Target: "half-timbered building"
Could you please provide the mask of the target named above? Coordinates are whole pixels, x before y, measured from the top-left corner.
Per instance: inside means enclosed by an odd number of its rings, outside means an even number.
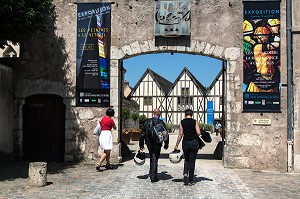
[[[169,81],[148,68],[139,80],[136,85],[133,89],[130,95],[131,99],[136,101],[140,106],[140,114],[142,114],[149,118],[152,117],[152,113],[153,109],[158,108],[161,110],[161,115],[164,119],[166,117],[167,109],[166,97],[168,94],[173,84]]]
[[[206,107],[209,108],[209,104],[211,101],[212,105],[212,107],[214,114],[214,118],[212,118],[216,121],[221,120],[223,113],[222,115],[223,109],[223,95],[224,91],[223,78],[223,70],[220,70],[220,72],[218,74],[207,89],[206,92]],[[206,122],[207,124],[207,119]]]
[[[140,114],[143,114],[147,117],[151,117],[153,108],[160,108],[162,115],[166,122],[174,124],[176,126],[185,117],[184,112],[188,107],[194,111],[194,118],[201,123],[209,123],[207,119],[208,117],[207,107],[209,102],[213,103],[214,114],[213,119],[219,120],[222,115],[222,69],[218,74],[214,80],[208,88],[205,88],[193,74],[185,67],[177,77],[173,84],[161,76],[150,69],[147,69],[135,86],[129,96],[133,100],[137,102],[140,106]]]
[[[204,97],[206,92],[206,88],[199,82],[189,70],[185,67],[181,72],[173,84],[171,89],[167,97],[167,115],[166,122],[172,123],[176,126],[185,117],[184,112],[188,107],[194,111],[194,117],[197,121],[201,122],[205,122],[205,99]]]

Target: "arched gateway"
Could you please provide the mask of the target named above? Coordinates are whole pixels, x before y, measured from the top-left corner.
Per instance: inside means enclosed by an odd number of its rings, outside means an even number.
[[[189,2],[190,10],[190,34],[177,37],[163,37],[154,35],[154,25],[155,19],[154,4],[161,1],[148,1],[130,0],[126,1],[116,1],[111,6],[111,41],[110,74],[110,104],[116,111],[116,124],[120,127],[120,111],[122,92],[121,65],[123,60],[131,57],[149,53],[176,52],[208,56],[228,62],[224,79],[226,83],[225,97],[226,143],[223,162],[225,167],[277,170],[286,171],[288,166],[287,127],[287,104],[285,100],[287,96],[287,89],[282,86],[280,94],[282,101],[279,112],[275,113],[267,112],[243,112],[243,50],[244,46],[243,29],[244,6],[242,1],[217,1],[213,0],[201,1],[197,0],[183,1]],[[66,107],[65,120],[65,148],[64,161],[87,160],[94,160],[97,152],[97,143],[91,132],[95,125],[96,120],[104,114],[106,109],[97,107],[76,107],[75,99],[76,57],[75,46],[76,34],[76,4],[65,1],[54,0],[56,15],[56,21],[47,33],[42,33],[25,44],[23,48],[24,53],[22,59],[21,67],[14,70],[17,78],[15,85],[15,103],[17,112],[21,110],[28,93],[41,94],[51,93],[61,96]],[[118,162],[121,158],[120,149],[120,128],[113,133],[114,139],[113,159]],[[15,135],[18,135],[16,145],[22,145],[22,119],[18,116],[16,120]],[[286,43],[282,41],[282,47],[281,60],[286,60],[286,55],[284,51]],[[281,23],[281,35],[285,35],[285,23]],[[281,82],[286,82],[286,76],[282,75]],[[276,2],[285,8],[285,2]],[[281,12],[281,18],[285,19],[285,12]],[[259,122],[272,121],[266,125]],[[285,74],[286,70],[282,68],[281,74]],[[83,3],[88,1],[79,1]]]

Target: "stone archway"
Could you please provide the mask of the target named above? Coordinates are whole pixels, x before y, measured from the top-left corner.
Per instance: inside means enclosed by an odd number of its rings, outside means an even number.
[[[60,146],[59,153],[56,149],[57,156],[55,161],[64,161],[65,151],[65,122],[66,106],[69,107],[69,101],[66,95],[66,87],[61,83],[44,80],[28,80],[21,83],[15,88],[17,94],[15,97],[14,102],[16,106],[15,113],[19,116],[15,120],[17,127],[15,130],[17,136],[15,146],[17,153],[18,159],[22,160],[24,158],[29,160],[30,158],[26,158],[26,151],[24,152],[24,146],[26,149],[24,138],[26,129],[24,129],[24,123],[31,123],[35,121],[28,121],[30,115],[28,111],[29,107],[30,103],[39,99],[49,105],[52,106],[53,104],[58,105],[57,109],[60,113],[63,120],[59,120],[63,126],[61,126],[61,133],[63,133],[63,138],[62,136],[60,141]],[[29,105],[26,103],[26,99],[31,99]],[[43,113],[44,116],[48,114]],[[57,154],[62,152],[64,154]],[[48,97],[50,99],[47,101]],[[27,110],[24,112],[25,108]],[[40,106],[43,107],[43,105]],[[31,113],[32,114],[36,113]]]
[[[122,92],[118,92],[122,87],[122,78],[119,78],[122,60],[132,57],[144,54],[156,53],[171,52],[190,54],[207,56],[215,58],[221,60],[226,60],[228,64],[224,79],[226,87],[229,88],[233,87],[234,82],[228,80],[227,76],[232,76],[235,71],[237,63],[237,59],[241,56],[241,49],[236,47],[225,47],[217,45],[202,41],[191,40],[190,45],[186,46],[179,45],[174,47],[175,43],[171,46],[167,45],[161,46],[154,40],[145,40],[147,41],[140,42],[136,41],[130,44],[120,47],[112,46],[111,49],[112,54],[111,59],[111,80],[112,84],[111,93],[111,99],[119,99],[119,101],[113,101],[112,104],[117,110],[120,116],[120,111],[119,107],[121,107],[120,100],[122,96]],[[225,98],[225,105],[230,101],[235,101],[234,96],[229,90],[225,88],[226,90],[224,94]],[[226,121],[230,122],[230,118],[226,114],[230,114],[230,110],[225,107],[225,115]],[[115,143],[119,143],[121,138],[121,134],[119,133],[114,136],[116,138]],[[119,125],[120,128],[120,117],[118,117]],[[120,149],[120,145],[116,148]],[[231,97],[227,98],[228,94]],[[225,128],[226,131],[226,125]]]

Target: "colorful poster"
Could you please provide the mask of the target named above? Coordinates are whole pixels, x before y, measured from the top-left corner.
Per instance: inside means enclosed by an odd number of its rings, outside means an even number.
[[[244,43],[243,48],[243,112],[280,112],[280,2],[253,1],[251,2],[244,2],[244,11],[243,34]]]
[[[76,106],[86,106],[90,107],[97,106],[106,107],[110,106],[110,56],[111,34],[111,3],[77,3],[77,34],[76,69]]]

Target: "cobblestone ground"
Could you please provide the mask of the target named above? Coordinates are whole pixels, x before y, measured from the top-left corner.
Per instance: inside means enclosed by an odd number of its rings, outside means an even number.
[[[217,160],[209,159],[209,155],[201,154],[203,151],[199,154],[200,159],[197,159],[196,164],[195,178],[196,184],[193,186],[184,186],[182,180],[183,161],[178,164],[173,164],[168,160],[166,151],[162,150],[162,157],[159,161],[158,175],[159,181],[155,183],[151,183],[147,175],[149,167],[149,158],[143,166],[138,166],[134,164],[133,160],[129,160],[118,165],[113,165],[117,168],[114,170],[106,170],[102,172],[96,172],[94,165],[88,164],[62,164],[48,163],[47,181],[48,185],[44,187],[33,187],[28,185],[28,163],[9,163],[4,165],[0,165],[0,199],[13,198],[112,198],[120,198],[124,199],[131,198],[177,198],[234,199],[247,199],[254,198],[271,199],[278,198],[283,199],[300,198],[300,175],[292,173],[264,172],[257,172],[249,170],[240,170],[223,168],[221,161]]]

